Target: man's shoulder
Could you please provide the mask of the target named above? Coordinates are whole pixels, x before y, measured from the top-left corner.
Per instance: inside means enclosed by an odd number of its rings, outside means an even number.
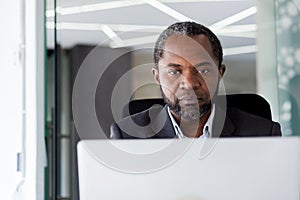
[[[245,111],[241,110],[237,108],[232,107],[228,107],[227,110],[227,115],[231,118],[235,120],[233,121],[240,121],[247,120],[249,122],[256,122],[258,121],[264,123],[272,123],[273,121],[269,119],[256,115],[254,115]]]
[[[151,107],[145,110],[126,117],[120,120],[117,124],[122,123],[129,121],[133,121],[137,124],[141,126],[144,126],[150,123],[152,118],[152,120],[160,114],[165,111],[163,110],[167,108],[159,105],[155,105]]]
[[[249,113],[236,108],[232,108],[230,107],[228,108],[227,109],[227,116],[233,123],[238,130],[237,131],[237,132],[242,131],[248,132],[253,132],[253,134],[258,134],[258,136],[267,136],[271,134],[272,135],[279,135],[281,134],[280,129],[280,124],[269,119],[255,115]]]
[[[161,127],[158,129],[161,129],[165,124],[167,117],[166,119],[167,114],[166,107],[158,106],[152,106],[152,107],[146,110],[126,117],[115,123],[111,125],[111,138],[113,139],[128,138],[126,139],[135,138],[149,138],[154,136],[155,134],[155,127]]]

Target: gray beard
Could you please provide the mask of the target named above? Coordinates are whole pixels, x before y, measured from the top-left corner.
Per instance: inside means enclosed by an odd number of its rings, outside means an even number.
[[[200,107],[199,105],[192,105],[184,107],[181,107],[178,102],[174,103],[170,102],[172,101],[166,97],[161,87],[160,85],[160,87],[161,93],[163,97],[166,104],[167,104],[171,111],[172,111],[182,119],[189,120],[198,120],[205,114],[211,110],[211,102],[207,103]]]

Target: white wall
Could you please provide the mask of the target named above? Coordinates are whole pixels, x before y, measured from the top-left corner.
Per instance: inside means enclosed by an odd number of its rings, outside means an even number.
[[[17,152],[22,151],[22,74],[22,70],[18,58],[18,47],[20,40],[20,18],[19,1],[1,1],[0,16],[1,33],[0,42],[0,58],[1,62],[0,71],[0,90],[1,94],[0,103],[0,131],[1,135],[0,146],[0,157],[1,161],[0,170],[0,199],[10,199],[12,198],[18,182],[19,182],[22,175],[17,173]]]
[[[33,0],[19,1],[5,1],[1,2],[0,15],[1,34],[0,41],[0,57],[1,61],[0,74],[0,90],[1,94],[0,103],[0,131],[1,135],[0,146],[0,157],[1,161],[0,170],[0,199],[43,199],[44,178],[43,171],[44,170],[45,148],[43,141],[44,134],[43,103],[43,90],[44,86],[43,77],[44,61],[43,48],[44,44],[43,35],[43,1]],[[17,153],[22,152],[22,160],[21,171],[17,172]],[[24,6],[21,5],[24,1]]]

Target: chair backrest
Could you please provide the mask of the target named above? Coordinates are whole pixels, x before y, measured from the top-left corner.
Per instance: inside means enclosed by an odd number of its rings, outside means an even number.
[[[271,111],[269,103],[262,97],[260,95],[247,93],[245,94],[234,94],[226,95],[227,101],[227,106],[230,107],[234,107],[242,110],[254,115],[260,116],[268,119],[272,120]],[[147,109],[156,104],[164,106],[165,104],[164,100],[161,98],[154,98],[152,99],[140,99],[131,101],[131,102],[123,107],[122,114],[123,117],[131,115],[142,111]]]

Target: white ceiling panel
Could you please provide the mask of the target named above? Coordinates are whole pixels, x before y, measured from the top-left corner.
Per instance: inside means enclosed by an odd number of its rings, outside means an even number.
[[[63,47],[70,47],[79,44],[97,44],[102,43],[111,47],[132,46],[132,48],[148,47],[151,46],[163,28],[182,19],[190,19],[208,26],[216,24],[218,29],[214,30],[221,40],[224,49],[229,48],[255,46],[256,40],[255,9],[255,0],[189,0],[185,1],[173,0],[124,0],[120,1],[94,0],[82,1],[84,0],[57,0],[57,25],[58,29],[57,36],[59,44]],[[53,20],[53,2],[47,1],[47,23],[48,33],[53,31]],[[54,41],[48,38],[48,46],[52,46]],[[248,9],[252,9],[248,14],[246,13]]]

